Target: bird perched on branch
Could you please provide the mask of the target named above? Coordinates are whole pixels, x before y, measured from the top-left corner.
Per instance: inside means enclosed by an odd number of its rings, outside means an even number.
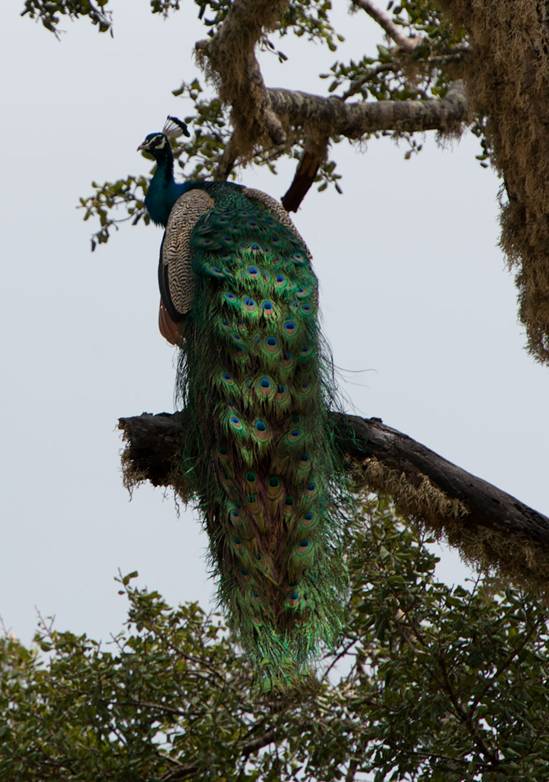
[[[345,492],[327,413],[334,394],[334,378],[318,325],[318,288],[308,249],[280,203],[264,193],[232,183],[199,181],[175,182],[170,138],[187,130],[183,122],[170,117],[163,131],[149,134],[139,148],[153,157],[157,165],[144,203],[153,221],[165,227],[158,268],[161,297],[160,326],[163,336],[181,348],[177,386],[190,421],[182,447],[179,474],[197,501],[209,536],[212,568],[218,580],[219,599],[241,644],[260,666],[265,684],[272,686],[291,684],[307,671],[323,644],[333,645],[340,631],[348,584],[340,550]]]

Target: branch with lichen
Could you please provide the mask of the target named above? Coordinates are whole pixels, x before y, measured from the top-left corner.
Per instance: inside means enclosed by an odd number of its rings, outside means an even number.
[[[467,119],[467,103],[461,82],[457,81],[451,85],[445,97],[440,99],[389,101],[379,101],[347,103],[336,97],[326,97],[285,89],[268,89],[272,107],[283,121],[295,128],[314,128],[316,133],[331,137],[340,136],[355,140],[374,132],[388,130],[400,132],[418,132],[433,130],[449,133],[457,131]]]
[[[285,154],[299,143],[303,151],[292,183],[284,198],[285,205],[293,211],[297,209],[322,168],[329,164],[326,153],[330,140],[344,137],[355,140],[379,131],[392,131],[398,134],[408,134],[432,129],[448,133],[457,133],[467,118],[467,105],[461,85],[458,81],[452,84],[444,97],[444,84],[438,88],[443,97],[417,100],[379,101],[361,104],[347,104],[339,98],[310,95],[296,90],[271,89],[266,86],[255,54],[257,45],[265,41],[265,34],[275,28],[290,7],[288,0],[273,2],[249,0],[235,0],[208,40],[199,41],[196,46],[197,57],[207,76],[214,83],[221,102],[231,107],[231,120],[234,128],[229,147],[223,151],[214,173],[217,178],[224,178],[237,164],[257,159],[259,149],[274,149],[278,155]],[[399,43],[400,49],[409,53],[423,43],[423,37],[407,38],[386,14],[377,15]],[[426,70],[433,71],[438,67],[433,61]],[[370,12],[374,13],[374,6],[366,2]],[[429,47],[429,59],[434,59]]]
[[[549,597],[549,518],[496,487],[464,470],[410,437],[386,425],[379,419],[332,413],[335,436],[357,491],[373,491],[391,497],[404,517],[413,519],[440,537],[444,537],[470,561],[491,568],[534,591]],[[145,414],[118,420],[126,445],[122,457],[125,482],[129,488],[148,480],[155,486],[171,487],[186,501],[190,499],[188,488],[177,466],[186,427],[185,411],[174,414]]]
[[[515,2],[500,0],[496,3],[464,3],[460,0],[442,0],[441,5],[445,9],[455,28],[463,27],[475,43],[462,71],[469,99],[475,113],[488,118],[484,127],[492,161],[502,176],[506,197],[502,198],[502,227],[501,246],[507,254],[510,266],[517,270],[516,280],[519,292],[519,313],[527,331],[529,351],[539,361],[549,365],[549,143],[547,101],[549,93],[549,6],[542,0],[519,0]]]
[[[249,157],[253,146],[265,135],[273,145],[285,144],[286,136],[279,119],[273,111],[270,100],[255,53],[256,46],[266,31],[273,30],[288,6],[288,0],[235,0],[220,27],[210,39],[199,41],[196,45],[197,59],[215,84],[221,101],[231,106],[233,123],[235,130],[235,144],[239,149],[241,157]]]

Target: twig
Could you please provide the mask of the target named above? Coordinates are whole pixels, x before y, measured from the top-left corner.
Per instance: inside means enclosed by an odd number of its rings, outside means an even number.
[[[392,72],[396,73],[403,70],[404,64],[401,58],[396,58],[393,62],[379,63],[365,70],[362,76],[352,81],[346,91],[341,96],[344,101],[361,91],[361,88],[380,73],[388,72]],[[432,68],[436,68],[449,63],[460,62],[468,52],[468,48],[458,46],[444,54],[440,54],[417,60],[417,66],[428,66]]]
[[[500,664],[492,676],[487,679],[479,693],[475,697],[467,712],[467,717],[472,718],[476,709],[481,701],[490,689],[515,658],[533,638],[538,629],[535,625],[524,637],[517,646],[513,648],[506,658]]]
[[[350,762],[347,772],[345,776],[345,782],[354,782],[356,774],[358,770],[359,764],[358,759],[354,758]]]
[[[444,659],[440,654],[437,659],[442,677],[442,686],[448,695],[453,706],[455,714],[465,727],[474,742],[482,754],[489,760],[493,767],[497,767],[499,760],[497,749],[495,750],[488,746],[481,733],[479,733],[477,726],[472,719],[472,715],[466,712],[460,700],[451,683]]]
[[[397,25],[393,21],[388,13],[378,7],[370,0],[352,0],[353,4],[362,9],[383,28],[388,37],[394,41],[401,50],[410,53],[414,51],[416,47],[423,42],[423,38],[419,36],[413,37],[409,37],[403,34]]]
[[[351,649],[358,639],[354,638],[342,647],[342,648],[333,658],[330,663],[330,664],[324,672],[320,681],[324,682],[328,680],[329,675],[339,661],[349,653]]]
[[[257,738],[245,743],[237,748],[237,753],[245,757],[257,752],[277,739],[278,734],[274,729]],[[177,780],[187,779],[191,777],[199,779],[196,775],[202,770],[195,762],[183,765],[179,763],[173,771],[167,773],[163,778],[167,782],[174,782]]]

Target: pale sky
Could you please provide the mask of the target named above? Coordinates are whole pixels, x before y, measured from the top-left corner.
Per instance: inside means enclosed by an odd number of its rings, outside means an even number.
[[[119,629],[127,608],[112,579],[118,571],[140,570],[140,584],[159,590],[172,603],[198,599],[206,605],[213,592],[204,557],[206,538],[192,509],[176,515],[172,498],[147,485],[136,490],[131,503],[120,479],[118,416],[172,410],[175,352],[157,333],[157,255],[161,237],[160,229],[123,227],[106,247],[89,254],[90,223],[83,223],[75,206],[92,182],[147,171],[135,148],[147,132],[160,128],[167,113],[186,114],[187,108],[169,92],[193,74],[192,45],[204,34],[190,4],[166,22],[149,14],[147,1],[115,1],[116,38],[98,35],[87,22],[67,23],[61,44],[39,26],[18,16],[18,1],[3,9],[1,150],[3,154],[1,327],[3,378],[0,512],[4,530],[0,555],[0,613],[6,626],[28,642],[36,625],[36,611],[55,616],[57,627],[104,638]],[[517,321],[515,288],[498,245],[497,177],[474,161],[478,143],[469,135],[450,149],[440,149],[429,135],[424,152],[409,162],[390,140],[373,141],[362,151],[343,143],[336,151],[345,195],[310,193],[295,220],[312,251],[320,282],[324,327],[340,371],[340,384],[354,413],[378,417],[541,511],[547,511],[549,370],[536,365],[524,350],[525,337]],[[273,56],[263,58],[267,83],[323,93],[327,87],[315,74],[328,70],[334,55],[300,41],[284,42],[290,61],[281,67]],[[349,37],[338,58],[358,57],[378,34],[370,20],[340,12],[342,31]],[[280,197],[291,179],[294,164],[281,164],[278,178],[261,171],[243,171],[240,180]],[[454,551],[443,555],[439,574],[449,582],[462,580],[468,574]]]

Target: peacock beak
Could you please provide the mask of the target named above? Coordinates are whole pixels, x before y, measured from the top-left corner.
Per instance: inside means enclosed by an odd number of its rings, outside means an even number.
[[[148,145],[146,141],[144,141],[137,147],[137,151],[143,151],[148,149]]]

